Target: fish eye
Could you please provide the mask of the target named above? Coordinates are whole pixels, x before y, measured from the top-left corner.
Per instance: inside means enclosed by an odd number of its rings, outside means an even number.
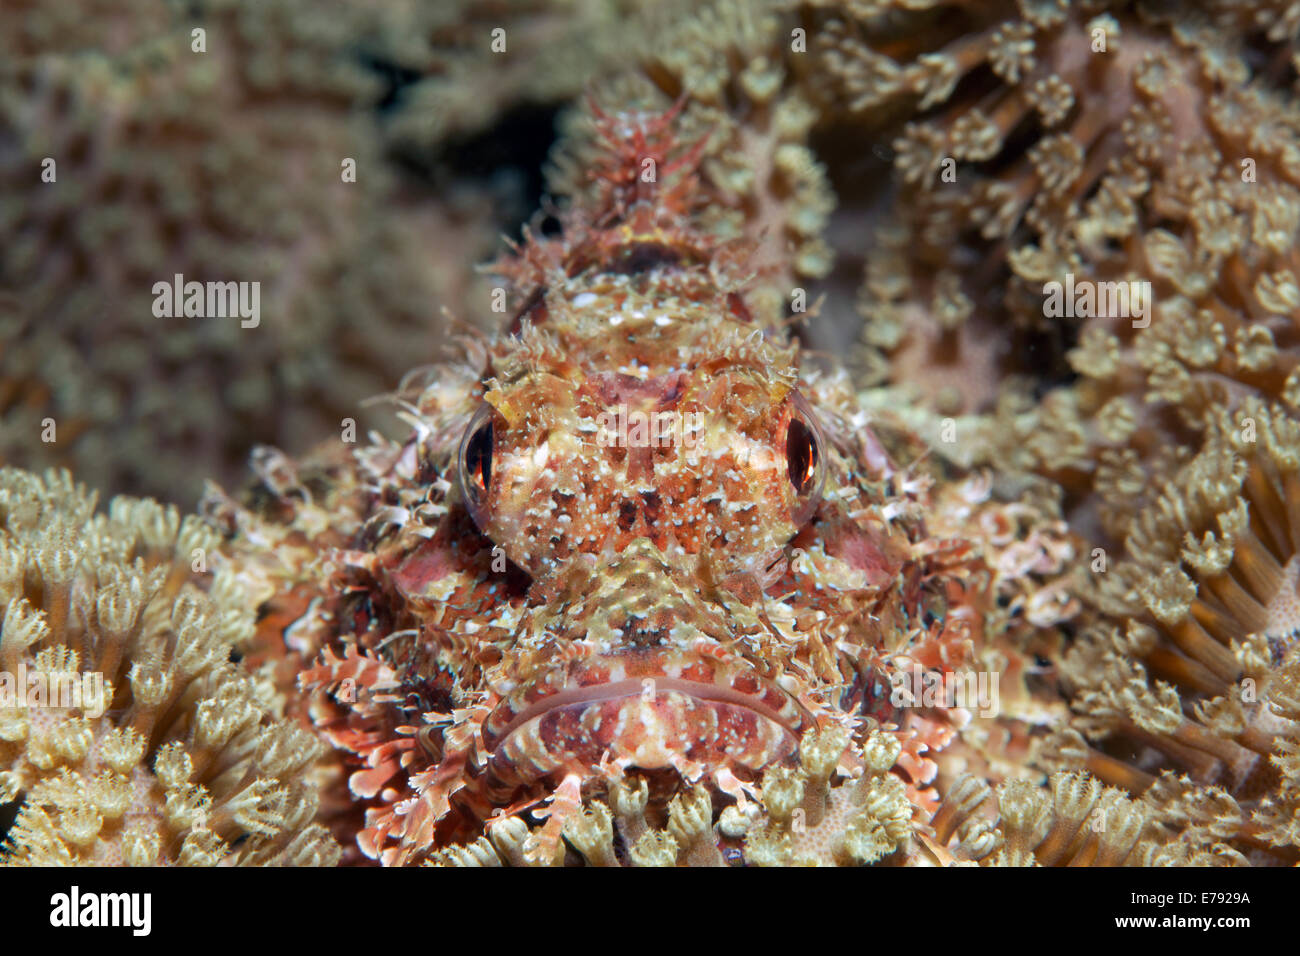
[[[792,419],[788,427],[786,443],[786,454],[789,477],[797,495],[803,496],[811,490],[815,482],[818,470],[820,455],[814,434],[808,426],[798,419]]]
[[[459,478],[462,490],[472,516],[481,529],[485,519],[491,485],[495,426],[493,407],[485,402],[473,416],[466,429],[460,445],[458,463]]]
[[[795,497],[794,520],[800,525],[811,517],[819,502],[825,475],[824,444],[819,425],[806,401],[796,392],[791,403],[791,414],[786,428],[785,451],[788,477]]]

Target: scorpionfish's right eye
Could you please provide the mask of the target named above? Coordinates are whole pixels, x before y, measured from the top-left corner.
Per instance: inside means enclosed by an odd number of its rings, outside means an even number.
[[[460,445],[458,463],[459,478],[463,494],[475,523],[482,529],[486,521],[491,487],[494,439],[495,412],[490,404],[484,403],[477,411],[468,424]]]

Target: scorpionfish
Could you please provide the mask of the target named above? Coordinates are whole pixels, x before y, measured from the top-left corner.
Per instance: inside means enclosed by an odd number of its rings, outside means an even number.
[[[593,105],[599,145],[590,194],[557,211],[558,233],[529,232],[496,267],[512,294],[513,314],[501,334],[467,336],[459,360],[411,373],[396,396],[410,436],[331,446],[298,462],[267,448],[253,456],[260,484],[240,503],[213,489],[205,507],[228,534],[227,551],[261,599],[259,641],[247,661],[315,693],[295,710],[333,746],[334,800],[321,809],[358,859],[385,863],[761,863],[780,826],[827,827],[827,807],[840,807],[834,826],[876,836],[830,844],[843,863],[899,858],[936,805],[937,758],[970,715],[897,697],[895,675],[918,668],[946,674],[968,667],[998,637],[985,632],[1001,580],[989,557],[988,486],[939,482],[919,466],[924,451],[904,428],[868,420],[845,373],[802,355],[780,289],[773,296],[755,237],[721,237],[700,224],[713,196],[700,180],[701,143],[685,146],[673,135],[675,113],[606,115]],[[888,820],[852,821],[877,806],[887,796]]]

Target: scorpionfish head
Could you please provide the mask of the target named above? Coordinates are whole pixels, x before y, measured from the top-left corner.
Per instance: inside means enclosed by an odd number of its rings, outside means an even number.
[[[674,767],[693,777],[724,766],[756,770],[792,752],[809,714],[766,662],[762,644],[772,638],[760,612],[764,591],[779,575],[784,550],[817,509],[828,463],[821,428],[799,390],[793,348],[765,340],[752,324],[691,314],[706,307],[678,299],[673,311],[625,292],[584,293],[550,306],[568,317],[544,330],[526,326],[496,363],[482,405],[465,430],[458,459],[462,494],[476,523],[533,581],[529,613],[493,678],[502,696],[484,725],[484,739],[499,769],[523,778],[609,763],[646,768]]]

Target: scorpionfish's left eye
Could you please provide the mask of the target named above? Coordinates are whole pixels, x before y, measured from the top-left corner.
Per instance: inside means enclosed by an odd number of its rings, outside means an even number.
[[[800,394],[794,393],[791,405],[791,415],[786,429],[785,451],[788,476],[794,496],[792,517],[796,524],[801,524],[811,518],[819,502],[825,477],[824,442],[815,415]]]
[[[461,488],[474,521],[482,528],[486,519],[489,494],[491,486],[494,437],[494,408],[485,402],[473,416],[466,429],[459,448],[458,471]]]

